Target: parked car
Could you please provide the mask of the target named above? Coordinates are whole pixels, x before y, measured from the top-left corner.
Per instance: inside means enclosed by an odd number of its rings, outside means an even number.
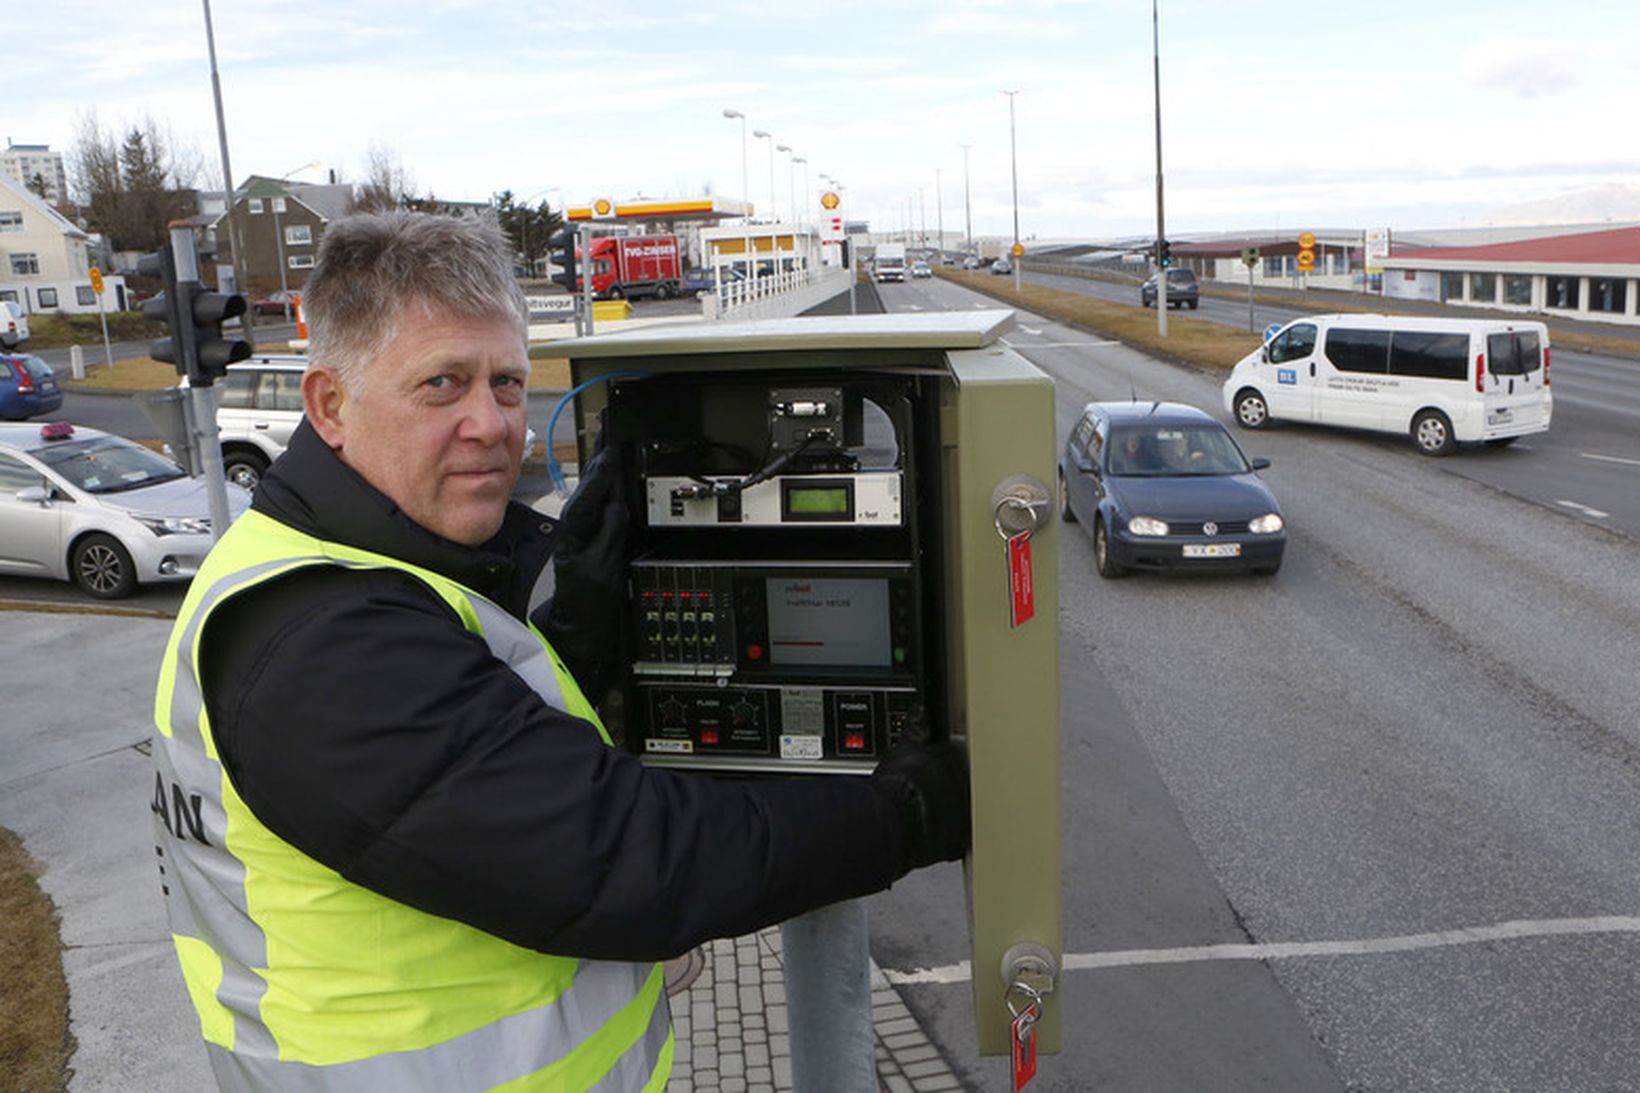
[[[1244,569],[1260,575],[1275,575],[1282,563],[1286,542],[1285,523],[1274,494],[1257,473],[1271,464],[1264,458],[1248,459],[1222,424],[1202,410],[1186,405],[1160,402],[1088,403],[1066,442],[1058,473],[1060,515],[1065,522],[1079,522],[1092,533],[1097,570],[1103,578],[1119,577],[1131,569],[1178,571]]]
[[[191,478],[173,461],[126,438],[61,422],[0,425],[0,574],[70,580],[91,596],[108,599],[129,595],[138,583],[191,579],[213,542],[204,480]],[[249,507],[249,494],[233,485],[228,486],[230,518],[237,518]]]
[[[50,366],[39,357],[29,354],[0,355],[0,418],[17,421],[56,411],[62,404],[63,396]]]
[[[300,296],[298,292],[286,290],[277,290],[252,302],[251,309],[256,315],[286,315],[288,307],[290,315],[294,316],[296,304]]]
[[[932,271],[928,262],[919,260],[913,263],[910,268],[910,275],[913,279],[922,278],[932,278]]]
[[[963,260],[962,267],[968,270],[975,270],[981,267],[981,261],[978,257],[970,255]]]
[[[21,305],[14,301],[0,301],[0,348],[14,349],[30,337],[27,315]]]
[[[1170,268],[1168,272],[1168,307],[1187,306],[1194,311],[1199,305],[1199,281],[1194,271],[1187,268]],[[1144,307],[1155,307],[1158,281],[1154,274],[1141,285],[1141,302]]]
[[[1005,275],[1012,274],[1013,268],[1009,260],[1005,257],[997,257],[990,265],[990,272],[995,275]]]

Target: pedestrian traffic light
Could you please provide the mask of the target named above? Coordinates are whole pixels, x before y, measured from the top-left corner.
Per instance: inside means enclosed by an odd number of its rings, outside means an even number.
[[[247,303],[241,294],[207,291],[196,279],[180,280],[173,249],[166,247],[153,254],[143,256],[137,265],[140,273],[161,278],[164,291],[142,304],[143,315],[168,325],[171,334],[150,344],[150,357],[175,366],[179,375],[186,375],[193,386],[208,386],[224,376],[229,364],[250,358],[252,350],[247,340],[223,337],[222,324],[228,319],[244,315]]]
[[[560,272],[553,275],[552,280],[561,285],[572,294],[577,290],[576,249],[577,233],[574,227],[565,226],[549,239],[550,255],[552,261],[560,267]]]
[[[1170,241],[1164,239],[1160,239],[1157,245],[1157,258],[1158,266],[1163,269],[1167,269],[1171,267],[1172,263],[1170,252]]]

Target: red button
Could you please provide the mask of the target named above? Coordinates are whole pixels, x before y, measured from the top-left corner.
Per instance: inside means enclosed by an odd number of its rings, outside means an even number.
[[[715,745],[719,743],[719,734],[717,730],[713,729],[703,729],[700,734],[700,743],[704,745]]]
[[[754,643],[746,646],[746,655],[749,660],[756,661],[761,660],[764,654],[764,650],[762,646]]]
[[[864,750],[866,746],[866,739],[864,735],[859,733],[850,733],[845,735],[844,742],[844,746],[846,750]]]

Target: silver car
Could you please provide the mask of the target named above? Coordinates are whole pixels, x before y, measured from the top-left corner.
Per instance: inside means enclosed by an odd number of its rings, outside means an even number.
[[[93,597],[111,599],[129,595],[138,583],[191,579],[213,542],[204,480],[190,478],[174,462],[123,437],[58,421],[44,424],[0,424],[0,574],[70,580]],[[228,490],[230,518],[235,519],[249,507],[250,493],[230,484]]]

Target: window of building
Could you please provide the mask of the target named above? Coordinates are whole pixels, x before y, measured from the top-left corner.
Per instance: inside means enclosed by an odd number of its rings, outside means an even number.
[[[79,305],[86,306],[94,305],[97,301],[96,294],[88,284],[81,286],[76,286],[76,298]]]
[[[285,228],[285,240],[288,245],[312,245],[312,229],[310,225],[290,225]]]
[[[1532,298],[1532,275],[1507,274],[1503,279],[1503,302],[1511,305],[1530,306]]]
[[[1574,276],[1549,276],[1546,281],[1546,306],[1550,308],[1574,310],[1580,308],[1581,290],[1581,278]]]
[[[314,265],[314,257],[311,255],[290,255],[287,260],[289,269],[311,269]]]
[[[1263,276],[1267,278],[1278,278],[1284,276],[1284,258],[1280,256],[1271,256],[1262,258],[1263,266]]]
[[[249,212],[252,214],[262,214],[264,211],[264,201],[260,198],[250,198],[248,202]]]
[[[38,258],[36,254],[28,252],[15,252],[10,255],[11,272],[15,276],[37,275],[39,271]]]
[[[37,293],[38,306],[42,308],[56,308],[58,304],[58,291],[54,288],[38,288]]]
[[[0,302],[9,302],[16,303],[20,302],[19,298],[19,294],[17,290],[5,289],[7,290],[0,290]]]
[[[1469,278],[1469,293],[1472,300],[1480,302],[1492,302],[1496,301],[1497,281],[1496,273],[1470,273]]]
[[[271,199],[271,203],[272,211],[277,214],[284,214],[286,211],[286,201],[284,197],[280,196],[276,196]]]
[[[1390,331],[1366,330],[1334,327],[1326,334],[1326,356],[1339,370],[1355,373],[1382,374],[1386,372],[1390,341]]]
[[[1627,295],[1627,281],[1623,279],[1602,277],[1590,279],[1589,288],[1589,309],[1593,311],[1622,313],[1626,311]]]
[[[24,230],[23,219],[21,211],[15,210],[0,210],[0,232],[20,232]]]
[[[1396,331],[1393,336],[1389,360],[1390,374],[1454,380],[1466,380],[1469,336],[1463,333],[1449,334],[1424,332]]]
[[[1464,274],[1456,272],[1441,272],[1440,277],[1440,299],[1444,301],[1461,302],[1463,298]]]

